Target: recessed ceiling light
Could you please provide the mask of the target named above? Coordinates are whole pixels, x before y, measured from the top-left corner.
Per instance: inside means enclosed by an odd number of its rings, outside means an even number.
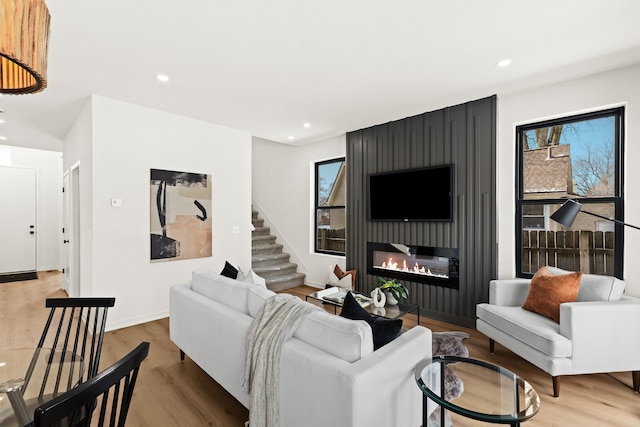
[[[4,120],[0,119],[0,124],[4,124],[6,122]]]
[[[294,136],[288,136],[288,140],[294,140],[295,139]]]
[[[156,76],[157,80],[164,83],[169,82],[169,76],[165,74],[157,74]]]
[[[312,125],[309,123],[305,123],[302,125],[306,128],[308,128]]]
[[[8,138],[4,136],[0,136],[0,140],[3,140],[4,141],[8,139]]]
[[[512,60],[510,59],[503,59],[496,63],[496,66],[499,67],[504,67],[509,66],[512,62]]]

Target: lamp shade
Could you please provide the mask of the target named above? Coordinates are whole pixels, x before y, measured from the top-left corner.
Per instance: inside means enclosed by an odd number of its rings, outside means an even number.
[[[559,223],[564,226],[569,227],[573,224],[574,221],[581,209],[582,205],[579,203],[569,199],[554,213],[549,217],[553,220]]]
[[[44,0],[0,0],[0,93],[7,94],[22,94],[39,92],[45,89],[47,85],[47,63],[49,36],[50,15]]]

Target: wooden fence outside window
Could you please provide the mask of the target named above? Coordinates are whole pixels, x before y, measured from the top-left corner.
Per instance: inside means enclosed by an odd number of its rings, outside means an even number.
[[[587,273],[614,276],[614,233],[598,231],[566,231],[524,230],[522,242],[522,272],[535,273],[541,266],[548,265],[572,271],[580,271]]]
[[[346,244],[345,231],[347,231],[344,228],[340,229],[317,229],[318,249],[330,251],[341,252],[346,252]]]

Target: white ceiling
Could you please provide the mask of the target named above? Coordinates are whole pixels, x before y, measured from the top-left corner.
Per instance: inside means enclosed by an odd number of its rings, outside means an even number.
[[[245,131],[259,137],[286,143],[301,144],[491,95],[640,63],[640,0],[322,0],[180,0],[46,0],[52,17],[47,90],[38,94],[0,97],[0,108],[6,111],[0,133],[8,138],[3,144],[55,150],[62,150],[61,141],[89,95],[96,94]],[[166,73],[171,79],[167,85],[156,81],[156,73]],[[501,69],[494,65],[503,58],[512,58],[512,65]]]

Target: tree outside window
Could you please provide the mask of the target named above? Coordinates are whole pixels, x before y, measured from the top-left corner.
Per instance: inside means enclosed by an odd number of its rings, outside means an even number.
[[[321,162],[315,163],[315,213],[315,252],[341,255],[345,255],[346,243],[346,182],[345,159],[339,158]]]
[[[623,211],[622,184],[622,156],[624,107],[521,126],[517,128],[518,155],[516,243],[518,254],[518,275],[529,277],[542,265],[551,265],[574,271],[621,276],[623,229],[611,222],[580,213],[572,227],[564,227],[549,218],[567,198],[578,199],[584,206],[584,210],[608,217],[622,220]]]

